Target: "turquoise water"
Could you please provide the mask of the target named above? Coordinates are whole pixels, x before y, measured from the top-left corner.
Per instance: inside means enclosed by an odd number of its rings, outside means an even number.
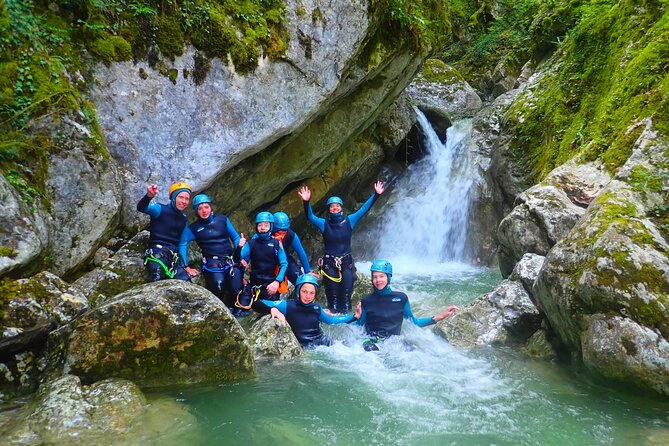
[[[365,352],[359,343],[363,333],[356,327],[327,327],[335,341],[334,345],[310,351],[302,358],[285,362],[259,362],[257,377],[245,383],[207,387],[187,387],[164,390],[149,395],[156,404],[165,401],[178,402],[183,409],[181,415],[163,418],[162,423],[169,423],[169,429],[152,427],[143,444],[195,444],[208,445],[231,444],[316,445],[324,444],[360,445],[519,445],[619,445],[669,445],[669,404],[617,393],[591,384],[581,377],[555,364],[526,358],[515,351],[495,349],[461,350],[453,347],[429,330],[405,323],[402,337],[384,342],[380,352]],[[427,316],[452,303],[463,305],[490,289],[501,279],[496,271],[447,263],[422,276],[393,276],[393,285],[409,294],[416,316]],[[365,263],[358,270],[365,271]]]

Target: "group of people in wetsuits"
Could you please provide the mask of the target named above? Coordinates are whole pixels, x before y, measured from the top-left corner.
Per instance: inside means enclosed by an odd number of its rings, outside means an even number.
[[[261,211],[255,218],[255,234],[248,240],[237,232],[231,221],[223,214],[214,213],[211,200],[206,194],[198,194],[192,199],[197,220],[189,225],[186,211],[192,192],[191,186],[181,181],[169,186],[169,204],[151,203],[159,190],[155,184],[148,185],[146,193],[137,203],[137,211],[150,215],[149,246],[145,254],[145,262],[149,282],[170,278],[188,280],[200,272],[188,265],[188,243],[195,240],[202,252],[202,270],[206,288],[224,302],[235,316],[243,317],[252,309],[289,323],[302,347],[328,345],[332,342],[320,329],[320,321],[329,324],[356,323],[364,326],[368,336],[364,345],[367,350],[378,350],[378,342],[389,336],[399,334],[403,320],[408,317],[418,326],[429,325],[445,318],[458,308],[453,305],[435,317],[418,319],[413,316],[406,293],[391,291],[392,264],[384,260],[374,261],[371,268],[373,292],[363,297],[355,312],[351,313],[351,299],[355,277],[354,261],[351,255],[352,230],[384,191],[384,184],[378,180],[374,185],[374,193],[357,212],[345,216],[342,198],[334,196],[327,200],[327,218],[318,218],[310,206],[311,191],[305,186],[299,190],[307,219],[321,231],[324,244],[324,254],[317,264],[325,286],[327,309],[322,308],[315,300],[319,276],[311,271],[308,258],[298,236],[290,227],[290,219],[286,213]],[[288,291],[287,280],[295,286],[295,299],[280,300],[281,294]],[[287,255],[284,247],[292,248],[300,260],[301,268],[291,255]],[[244,280],[244,272],[251,265],[249,282]]]

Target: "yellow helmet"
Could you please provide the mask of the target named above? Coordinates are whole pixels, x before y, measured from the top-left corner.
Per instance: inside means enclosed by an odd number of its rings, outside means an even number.
[[[169,189],[169,194],[171,200],[172,198],[172,194],[176,191],[180,191],[178,190],[185,191],[183,190],[188,191],[190,195],[192,193],[192,189],[187,183],[183,182],[176,182],[171,185]]]

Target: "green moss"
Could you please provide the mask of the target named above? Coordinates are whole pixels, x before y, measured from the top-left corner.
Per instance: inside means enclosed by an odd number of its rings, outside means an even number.
[[[160,49],[161,53],[172,60],[177,56],[181,56],[183,54],[184,42],[184,37],[177,19],[169,16],[163,16],[156,20],[157,31],[156,32],[156,43]]]
[[[520,98],[509,111],[508,117],[514,134],[513,149],[528,160],[536,177],[540,179],[557,165],[577,155],[582,155],[585,160],[601,159],[610,171],[614,171],[628,159],[634,144],[643,128],[641,122],[651,117],[657,123],[666,118],[669,83],[666,63],[669,52],[669,18],[657,4],[650,2],[641,8],[631,0],[616,1],[612,0],[587,4],[573,10],[580,15],[578,23],[562,44],[559,56],[553,64],[558,68],[545,76],[533,91]]]
[[[655,172],[651,172],[643,166],[637,165],[632,168],[629,182],[636,192],[643,192],[650,190],[656,192],[662,192],[663,188],[663,176]]]
[[[19,295],[20,289],[19,283],[6,277],[1,279],[0,280],[0,330],[2,327],[2,321],[4,317],[6,305],[13,299]]]
[[[173,68],[174,69],[170,69],[168,73],[168,77],[172,83],[176,85],[176,81],[178,76],[178,70]]]
[[[5,257],[14,258],[19,254],[12,248],[4,246],[0,246],[0,257]]]
[[[296,14],[298,17],[302,17],[306,16],[306,10],[303,6],[299,6],[296,11]]]
[[[88,48],[91,53],[108,65],[114,62],[126,61],[132,59],[132,49],[130,45],[123,37],[106,35],[90,42]]]
[[[422,69],[421,74],[425,79],[431,82],[437,82],[445,84],[450,84],[463,81],[462,77],[458,71],[450,67],[440,60],[436,59],[429,59],[425,61]]]

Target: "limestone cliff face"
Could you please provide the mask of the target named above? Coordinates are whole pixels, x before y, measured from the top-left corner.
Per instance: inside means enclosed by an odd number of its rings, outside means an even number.
[[[48,227],[35,243],[34,231],[22,230],[0,235],[2,244],[11,248],[0,253],[0,274],[22,275],[31,269],[30,260],[40,256],[45,261],[32,270],[45,268],[64,276],[81,269],[118,228],[135,230],[149,220],[134,209],[137,202],[150,182],[160,185],[159,201],[166,202],[168,185],[177,180],[186,181],[196,190],[211,194],[218,212],[234,213],[241,221],[259,208],[275,202],[305,181],[313,187],[316,201],[328,190],[341,184],[351,187],[354,179],[373,176],[387,153],[369,137],[380,114],[394,101],[415,74],[423,56],[409,49],[400,38],[390,43],[384,36],[379,21],[364,2],[332,1],[287,1],[285,11],[288,48],[283,55],[272,60],[261,55],[255,71],[239,73],[230,61],[214,58],[205,78],[194,76],[203,55],[191,46],[175,59],[164,58],[155,70],[145,61],[102,63],[90,67],[91,86],[87,94],[97,113],[99,136],[81,113],[72,113],[65,119],[47,119],[35,128],[60,142],[61,149],[50,154],[46,182],[49,203],[37,203],[37,214],[25,209],[20,213],[18,227],[27,227],[47,213]],[[300,209],[296,199],[284,199],[281,203],[297,213]],[[11,186],[0,184],[3,194],[12,195]],[[95,151],[90,139],[105,140]],[[71,83],[81,82],[80,76],[71,75]],[[164,76],[165,70],[178,76]]]

